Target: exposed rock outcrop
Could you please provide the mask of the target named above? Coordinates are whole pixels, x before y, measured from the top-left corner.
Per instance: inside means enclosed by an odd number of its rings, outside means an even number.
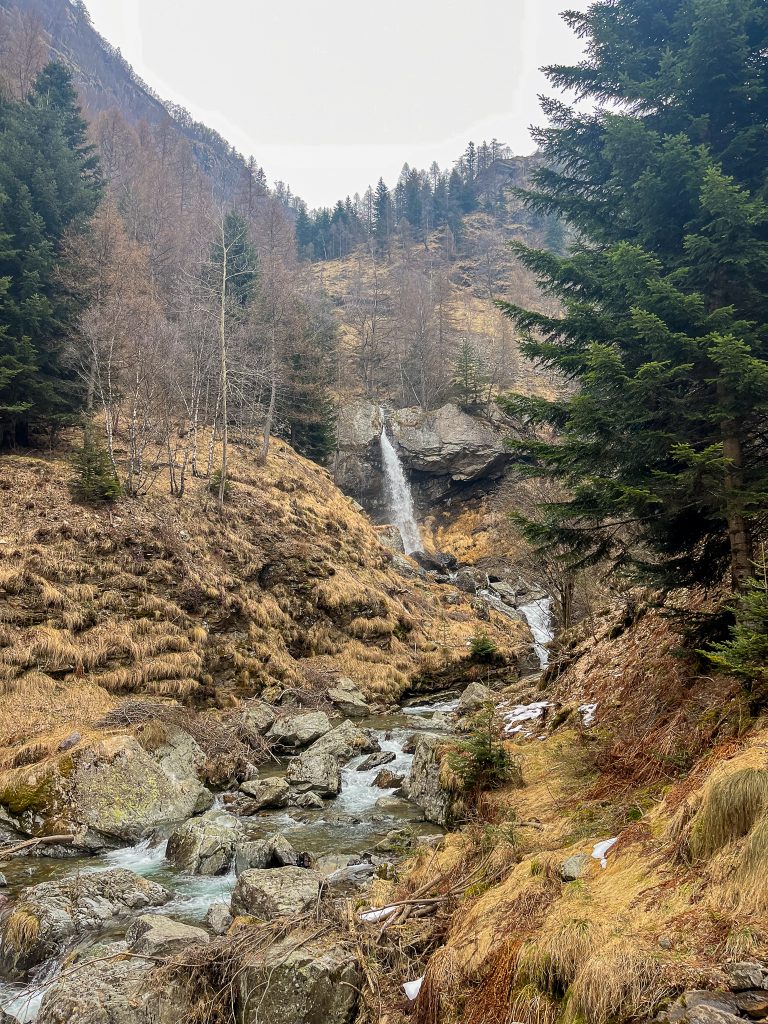
[[[453,404],[446,404],[438,410],[427,412],[417,409],[399,410],[391,415],[392,430],[403,463],[408,469],[440,476],[448,476],[454,481],[471,482],[500,473],[508,457],[501,435],[489,424],[469,415]]]
[[[280,748],[286,750],[298,749],[308,746],[331,730],[331,725],[326,714],[322,712],[302,712],[278,718],[270,728],[267,735]]]
[[[288,766],[286,777],[288,784],[300,793],[312,792],[321,797],[334,797],[341,791],[341,775],[337,759],[330,754],[326,754],[307,751],[291,760]]]
[[[369,732],[360,729],[348,720],[327,733],[311,745],[305,753],[318,754],[330,754],[342,763],[350,760],[357,755],[365,753],[372,753],[380,749],[379,743]]]
[[[203,929],[182,923],[162,915],[144,914],[134,920],[125,936],[130,952],[154,958],[162,958],[170,956],[191,945],[198,943],[207,943],[209,939],[208,933]]]
[[[440,748],[445,742],[444,738],[434,734],[426,734],[419,737],[414,754],[409,782],[409,799],[422,809],[426,820],[445,827],[451,824],[458,809],[456,797],[442,786],[440,778]]]
[[[249,813],[268,808],[282,808],[288,806],[290,790],[287,780],[277,777],[249,781],[241,784],[240,792],[247,796],[252,807],[249,806]]]
[[[23,890],[13,910],[3,922],[0,948],[3,963],[13,970],[26,970],[57,954],[71,942],[82,935],[99,932],[111,924],[146,908],[162,906],[170,900],[172,895],[166,888],[125,869],[114,869],[80,876],[57,882],[45,882]]]
[[[239,877],[231,899],[231,909],[233,916],[244,915],[255,917],[261,920],[272,920],[276,918],[300,914],[314,906],[319,896],[321,876],[317,871],[294,867],[284,867],[270,870],[250,869],[243,872]]]

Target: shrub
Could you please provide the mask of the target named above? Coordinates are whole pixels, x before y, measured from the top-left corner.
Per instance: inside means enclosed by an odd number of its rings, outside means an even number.
[[[82,448],[76,450],[72,457],[72,463],[75,475],[71,482],[71,488],[75,498],[89,504],[111,502],[117,499],[121,493],[121,487],[108,452],[98,435],[91,425],[87,425],[84,429]]]
[[[484,662],[493,662],[499,657],[499,651],[497,645],[485,632],[478,632],[472,638],[470,642],[470,652],[472,657],[476,660]]]
[[[509,754],[500,737],[494,704],[490,703],[473,718],[470,732],[466,740],[457,745],[448,758],[449,768],[459,780],[464,792],[478,793],[485,790],[498,788],[509,782],[522,783],[519,765]]]
[[[734,610],[735,622],[729,639],[712,647],[707,653],[708,658],[721,669],[741,676],[753,683],[768,684],[768,562],[764,554],[757,566],[757,575]]]
[[[221,481],[221,469],[215,469],[211,475],[208,485],[208,489],[210,493],[215,495],[218,497],[220,491]],[[224,496],[228,497],[230,493],[230,482],[227,478],[224,485]]]

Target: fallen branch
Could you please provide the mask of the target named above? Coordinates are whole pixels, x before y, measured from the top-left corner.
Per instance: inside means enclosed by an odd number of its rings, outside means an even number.
[[[73,835],[53,835],[28,840],[10,847],[0,848],[0,859],[10,856],[22,851],[31,849],[40,845],[69,845],[73,843],[75,838]]]

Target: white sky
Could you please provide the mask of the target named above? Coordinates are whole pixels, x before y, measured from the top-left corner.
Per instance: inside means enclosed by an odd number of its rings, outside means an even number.
[[[404,162],[425,168],[434,160],[448,167],[471,138],[477,143],[495,136],[521,154],[533,151],[527,126],[542,121],[536,94],[548,89],[540,65],[579,60],[580,44],[557,16],[563,7],[585,9],[586,0],[394,0],[380,5],[367,0],[216,0],[86,0],[95,26],[161,96],[186,106],[196,118],[216,129],[245,155],[254,155],[271,181],[284,180],[313,207],[332,204],[336,199],[363,189],[382,175],[393,184]]]

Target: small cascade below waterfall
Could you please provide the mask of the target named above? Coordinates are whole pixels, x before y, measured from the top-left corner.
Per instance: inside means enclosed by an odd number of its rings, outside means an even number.
[[[546,668],[549,662],[549,653],[546,645],[553,639],[554,635],[552,616],[552,598],[545,597],[531,602],[519,608],[520,613],[524,616],[530,628],[534,638],[534,647],[542,669]]]
[[[397,527],[401,536],[406,554],[423,551],[421,536],[415,514],[411,489],[397,451],[388,436],[385,422],[380,439],[383,466],[385,471],[387,489],[393,525]]]

